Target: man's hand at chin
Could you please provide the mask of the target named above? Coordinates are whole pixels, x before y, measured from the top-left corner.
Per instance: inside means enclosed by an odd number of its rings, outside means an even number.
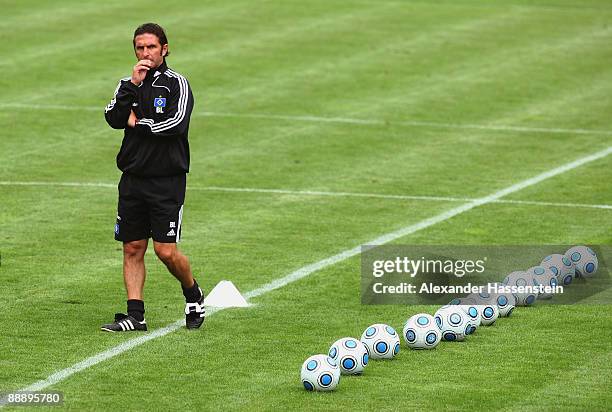
[[[154,68],[155,64],[152,60],[144,59],[139,61],[133,68],[133,70],[131,78],[131,82],[135,85],[140,85],[146,76],[147,72],[153,68]]]

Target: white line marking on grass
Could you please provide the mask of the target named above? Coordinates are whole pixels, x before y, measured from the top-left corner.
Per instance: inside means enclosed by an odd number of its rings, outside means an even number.
[[[470,202],[478,199],[475,198],[461,197],[428,196],[412,195],[399,195],[367,193],[345,192],[316,191],[304,190],[271,189],[261,188],[241,188],[209,186],[188,186],[188,190],[219,192],[251,193],[274,194],[283,194],[303,196],[351,197],[364,198],[374,198],[398,200],[434,201],[447,202]],[[39,186],[62,187],[91,187],[116,188],[117,184],[97,182],[64,182],[8,181],[0,181],[0,186]],[[575,208],[590,208],[597,209],[612,210],[612,205],[602,204],[563,203],[551,202],[518,200],[498,199],[490,203],[530,205]]]
[[[283,194],[305,196],[318,196],[341,197],[379,198],[385,199],[408,200],[442,201],[457,202],[466,202],[474,199],[451,197],[431,196],[409,195],[378,194],[372,193],[342,192],[321,191],[301,190],[274,189],[258,188],[239,188],[210,186],[206,187],[190,186],[190,190],[227,192],[236,192],[274,194]]]
[[[90,182],[55,182],[33,181],[0,181],[0,186],[38,186],[61,187],[92,187],[113,188],[117,188],[117,184],[106,183]]]
[[[449,202],[469,202],[477,200],[476,198],[462,197],[428,196],[412,195],[400,195],[350,192],[336,192],[320,191],[298,190],[272,189],[254,188],[241,188],[221,187],[211,186],[207,187],[189,186],[190,191],[191,190],[229,192],[263,193],[296,195],[317,196],[344,197],[374,198],[404,200],[434,201]],[[510,204],[516,204],[548,206],[575,208],[612,209],[612,205],[602,204],[559,203],[555,202],[498,199],[489,203]]]
[[[529,133],[574,134],[612,136],[612,131],[608,130],[587,129],[581,128],[557,128],[535,127],[504,125],[485,125],[450,123],[416,121],[396,120],[364,119],[341,117],[333,117],[302,115],[283,115],[271,114],[218,112],[203,111],[191,113],[198,117],[240,118],[293,121],[317,123],[328,123],[377,126],[394,125],[417,127],[476,130],[510,132]],[[6,108],[34,110],[90,111],[103,113],[103,107],[68,105],[46,104],[11,103],[0,104],[0,108]]]
[[[500,125],[481,125],[433,122],[392,120],[386,121],[374,119],[362,119],[339,117],[301,116],[261,114],[247,114],[211,112],[195,113],[202,116],[265,119],[296,121],[323,123],[340,123],[360,125],[398,125],[414,127],[422,127],[452,129],[461,129],[512,132],[529,133],[577,134],[612,135],[612,131],[585,129],[580,128],[576,129],[535,127]]]
[[[562,207],[575,208],[592,208],[597,209],[612,210],[612,205],[602,204],[590,204],[568,203],[547,202],[537,201],[511,200],[497,200],[493,203],[508,204],[535,205],[540,206]]]
[[[504,196],[518,191],[606,156],[612,153],[612,145],[606,149],[543,173],[493,193],[485,197],[474,200],[470,202],[414,224],[386,234],[365,243],[369,245],[379,245],[388,243],[445,221],[479,206],[493,202]],[[42,390],[64,380],[72,375],[125,352],[150,340],[162,337],[182,327],[183,319],[145,335],[130,339],[106,351],[99,353],[71,366],[54,373],[46,379],[34,383],[22,389],[24,391]],[[287,285],[320,270],[352,257],[360,253],[362,246],[358,246],[301,268],[281,278],[275,280],[244,294],[245,298],[249,299],[257,297]],[[1,398],[0,407],[6,405],[6,398]],[[222,309],[215,310],[209,309],[209,315]]]

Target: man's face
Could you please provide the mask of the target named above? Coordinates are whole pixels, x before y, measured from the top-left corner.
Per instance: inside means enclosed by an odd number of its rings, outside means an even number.
[[[161,46],[159,39],[156,35],[149,33],[145,33],[135,37],[135,52],[136,56],[139,61],[145,59],[152,61],[155,68],[162,64],[168,48],[167,44]]]

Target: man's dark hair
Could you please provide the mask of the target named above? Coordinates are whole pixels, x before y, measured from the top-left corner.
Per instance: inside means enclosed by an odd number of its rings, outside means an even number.
[[[147,33],[156,35],[159,40],[161,45],[168,44],[167,38],[164,29],[159,25],[155,23],[146,23],[141,25],[135,30],[133,38],[133,45],[135,48],[135,38],[139,35]],[[168,51],[165,57],[166,57],[171,53]]]

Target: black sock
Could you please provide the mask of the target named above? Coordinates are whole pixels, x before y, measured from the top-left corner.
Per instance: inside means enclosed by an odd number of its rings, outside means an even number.
[[[127,301],[127,307],[128,315],[134,318],[138,321],[144,321],[144,315],[145,311],[144,306],[144,302],[141,300],[131,299]]]
[[[199,287],[197,281],[196,282],[194,278],[194,284],[193,286],[189,288],[185,288],[181,285],[184,297],[185,297],[187,303],[193,303],[197,302],[201,299],[202,295],[200,292]]]

